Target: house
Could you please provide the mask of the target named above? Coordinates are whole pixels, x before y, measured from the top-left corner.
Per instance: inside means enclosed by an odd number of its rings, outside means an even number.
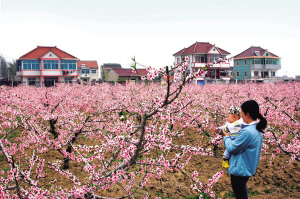
[[[44,85],[49,86],[54,85],[55,82],[67,82],[76,81],[78,77],[77,66],[78,58],[60,49],[55,46],[37,46],[36,48],[20,57],[17,61],[17,76],[21,77],[23,85],[31,85],[42,86]]]
[[[108,81],[107,79],[107,75],[110,71],[112,69],[122,69],[122,66],[120,64],[114,63],[104,63],[101,67],[101,79],[107,81]]]
[[[137,69],[137,73],[135,73],[131,70],[133,69],[116,68],[112,68],[107,74],[107,77],[104,79],[107,81],[122,81],[127,82],[134,83],[139,80],[141,80],[142,75],[143,76],[146,76],[148,72],[146,69]]]
[[[162,76],[160,80],[161,80],[161,85],[163,85],[167,84],[167,80],[168,82],[167,77]],[[170,82],[174,82],[174,76],[169,76],[169,80]]]
[[[85,84],[90,84],[91,82],[95,82],[99,80],[99,67],[97,61],[85,61],[81,60],[77,62],[77,66],[79,77],[80,80]]]
[[[234,67],[232,66],[228,69],[226,69],[226,73],[227,75],[230,79],[234,79]]]
[[[184,48],[173,55],[175,58],[175,64],[180,64],[186,56],[189,58],[188,62],[188,66],[187,68],[190,74],[191,73],[200,69],[204,69],[207,65],[208,64],[212,64],[208,67],[207,68],[207,72],[206,77],[213,79],[222,79],[224,78],[229,79],[226,75],[226,69],[230,69],[229,63],[226,63],[214,64],[214,62],[218,62],[220,58],[224,60],[226,59],[226,56],[230,55],[230,53],[208,42],[197,42],[188,47],[189,48]],[[199,77],[201,78],[197,78],[197,83],[203,81],[203,77]]]
[[[234,57],[234,79],[241,80],[249,79],[254,80],[266,80],[266,78],[274,78],[278,76],[278,72],[281,68],[281,59],[280,57],[261,47],[257,46],[251,46],[251,47],[242,52]]]

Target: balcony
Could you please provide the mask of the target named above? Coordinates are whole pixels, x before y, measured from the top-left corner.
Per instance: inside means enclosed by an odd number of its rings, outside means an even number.
[[[45,76],[59,76],[60,75],[60,71],[58,70],[45,70],[41,71],[42,75]]]
[[[252,69],[270,69],[277,70],[281,69],[281,65],[266,64],[252,64]]]
[[[83,78],[90,78],[90,74],[81,74],[80,77]]]
[[[62,70],[61,73],[61,75],[66,76],[77,76],[77,70]]]
[[[264,76],[266,77],[258,76],[251,76],[251,79],[256,80],[269,79],[281,79],[279,77],[273,76]]]
[[[191,67],[198,67],[196,68],[200,67],[199,68],[201,67],[202,68],[206,66],[206,63],[194,63],[194,66]]]
[[[215,64],[212,66],[209,67],[211,68],[230,68],[230,64],[228,63],[223,63],[219,64]],[[206,63],[193,63],[192,67],[201,68],[206,67]]]
[[[40,76],[41,72],[40,70],[23,70],[23,76]],[[21,75],[19,76],[22,76],[22,71],[19,71]]]

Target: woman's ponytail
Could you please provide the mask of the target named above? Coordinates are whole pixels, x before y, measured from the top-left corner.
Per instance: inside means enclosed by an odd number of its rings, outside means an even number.
[[[245,101],[241,106],[241,108],[245,114],[249,113],[249,114],[253,120],[257,120],[258,119],[260,120],[256,127],[257,130],[263,133],[263,131],[266,127],[267,126],[267,122],[265,118],[260,114],[259,110],[259,106],[255,100],[247,100],[249,101]]]
[[[264,132],[262,131],[266,128],[267,124],[267,120],[259,113],[258,119],[260,120],[256,127],[257,130],[261,132]]]

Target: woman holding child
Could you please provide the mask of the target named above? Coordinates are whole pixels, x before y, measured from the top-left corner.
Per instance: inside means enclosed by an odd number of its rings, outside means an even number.
[[[246,184],[249,178],[254,175],[258,166],[263,138],[263,131],[266,127],[267,123],[266,119],[260,114],[259,110],[259,106],[255,100],[251,100],[244,102],[241,106],[241,115],[244,124],[238,134],[234,139],[225,131],[221,132],[224,136],[223,140],[226,149],[231,156],[229,161],[229,165],[230,165],[228,170],[231,176],[231,183],[234,194],[237,199],[243,199],[248,198],[247,189]]]

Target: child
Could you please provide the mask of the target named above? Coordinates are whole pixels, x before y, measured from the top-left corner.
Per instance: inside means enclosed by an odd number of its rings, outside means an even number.
[[[240,108],[234,105],[230,107],[228,111],[228,116],[227,121],[229,121],[225,123],[225,125],[218,128],[217,131],[218,134],[222,134],[224,130],[224,132],[229,133],[231,140],[234,140],[239,133],[242,128],[245,127],[245,123],[244,125],[243,120],[240,116],[241,114]],[[230,154],[226,149],[223,155],[223,158],[222,167],[227,168],[229,168],[229,160],[231,155]]]

